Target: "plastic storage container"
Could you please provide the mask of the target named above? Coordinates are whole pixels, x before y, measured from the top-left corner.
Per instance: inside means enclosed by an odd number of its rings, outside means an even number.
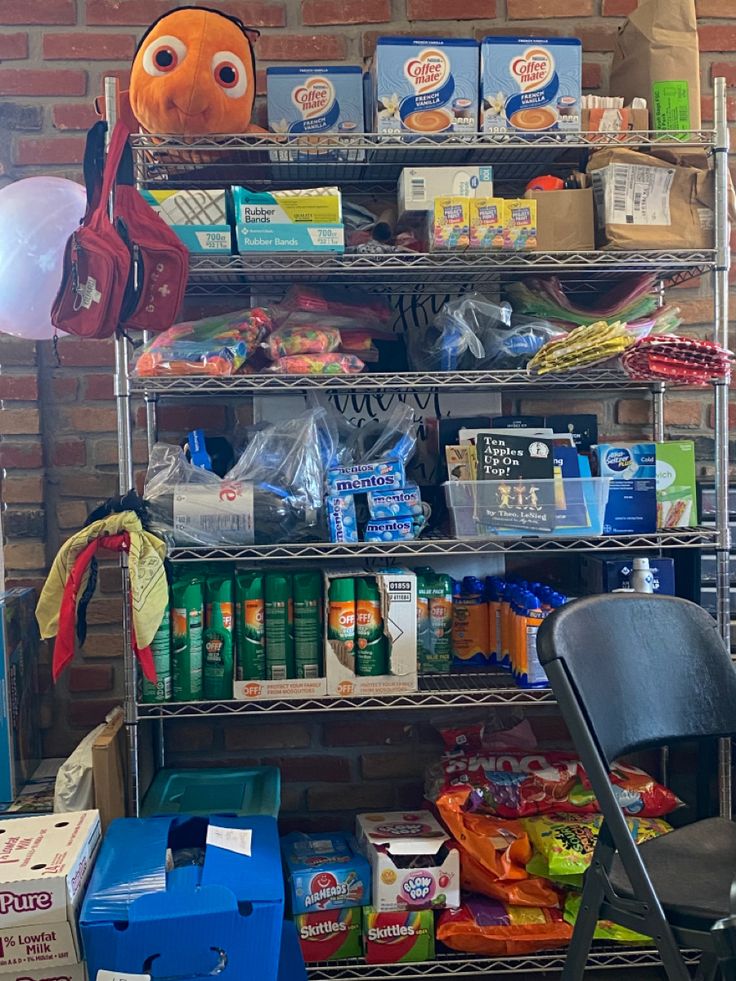
[[[281,792],[280,771],[275,766],[245,768],[163,769],[157,774],[142,806],[142,817],[183,814],[208,816],[213,813],[246,816],[263,815],[278,818]]]
[[[447,482],[443,485],[451,521],[452,536],[459,539],[486,538],[490,536],[550,536],[558,537],[601,536],[611,478],[564,478],[563,479],[462,481]]]

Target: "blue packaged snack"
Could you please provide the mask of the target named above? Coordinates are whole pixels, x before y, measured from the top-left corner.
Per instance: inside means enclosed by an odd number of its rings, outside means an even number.
[[[415,539],[416,535],[413,518],[409,516],[382,519],[376,518],[369,520],[366,526],[364,538],[365,542],[399,541]]]
[[[334,496],[360,493],[377,490],[401,489],[405,483],[405,474],[404,465],[399,459],[381,462],[329,468],[327,472],[327,490],[329,494]]]
[[[387,518],[395,516],[418,516],[423,514],[421,494],[417,485],[413,483],[407,483],[404,487],[396,490],[380,491],[372,491],[368,493],[367,498],[371,518]]]
[[[281,847],[286,876],[287,893],[292,913],[296,914],[369,905],[371,900],[371,870],[369,862],[360,852],[353,836],[339,833],[325,833],[311,834],[295,832],[282,838]]]
[[[337,496],[327,496],[325,500],[325,508],[330,536],[330,541],[335,543],[358,542],[357,521],[354,496],[348,495],[339,495]]]

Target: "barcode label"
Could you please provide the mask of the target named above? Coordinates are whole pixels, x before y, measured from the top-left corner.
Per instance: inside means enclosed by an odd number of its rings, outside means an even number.
[[[304,679],[315,679],[320,677],[319,671],[317,665],[305,665],[303,669]]]
[[[177,484],[174,489],[173,500],[173,523],[175,540],[182,544],[242,545],[254,543],[254,531],[253,485],[247,482],[219,482],[210,484]]]
[[[287,679],[287,666],[285,665],[274,664],[270,666],[270,680],[275,681],[283,681]]]
[[[412,177],[410,184],[410,199],[412,203],[420,203],[426,201],[426,184],[423,177]]]
[[[675,173],[674,169],[622,164],[612,164],[594,173],[600,174],[605,205],[605,220],[607,224],[652,225],[671,225],[670,192]]]

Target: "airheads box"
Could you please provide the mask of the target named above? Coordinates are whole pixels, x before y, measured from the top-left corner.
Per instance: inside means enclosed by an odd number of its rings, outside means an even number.
[[[657,519],[656,478],[656,450],[654,442],[631,444],[599,444],[596,449],[599,476],[612,478],[605,514],[603,531],[604,535],[650,533],[656,531]]]
[[[348,909],[330,909],[318,912],[302,914],[295,917],[295,923],[298,933],[302,952],[305,962],[310,963],[340,960],[362,956],[362,912],[360,908],[353,907]]]
[[[582,57],[580,40],[572,38],[535,38],[485,37],[481,44],[481,130],[486,133],[514,132],[520,135],[550,130],[575,131],[580,129],[580,116]]]
[[[282,838],[281,848],[291,912],[295,914],[309,913],[320,910],[338,909],[368,905],[371,898],[370,866],[365,858],[359,851],[354,837],[343,834],[316,834],[294,833]]]
[[[429,811],[358,814],[357,821],[357,834],[359,846],[370,860],[373,871],[373,905],[377,911],[458,907],[460,902],[460,865],[458,848]]]
[[[373,83],[376,133],[383,134],[413,132],[424,136],[448,132],[475,133],[478,127],[478,73],[479,55],[477,42],[471,39],[426,39],[395,37],[381,37],[377,41],[373,65]]]
[[[364,910],[364,947],[366,963],[371,964],[417,962],[432,960],[435,955],[434,917],[432,910],[419,910],[387,912],[379,912],[371,908]]]
[[[266,70],[268,123],[270,129],[281,134],[361,133],[363,129],[363,92],[362,69],[356,66],[330,66],[326,67],[271,67]]]

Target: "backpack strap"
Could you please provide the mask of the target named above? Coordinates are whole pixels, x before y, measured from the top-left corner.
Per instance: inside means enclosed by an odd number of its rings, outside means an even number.
[[[118,122],[115,127],[108,148],[107,158],[105,164],[99,198],[95,203],[94,212],[106,211],[111,191],[115,184],[120,163],[125,149],[128,144],[129,130],[122,122]]]

